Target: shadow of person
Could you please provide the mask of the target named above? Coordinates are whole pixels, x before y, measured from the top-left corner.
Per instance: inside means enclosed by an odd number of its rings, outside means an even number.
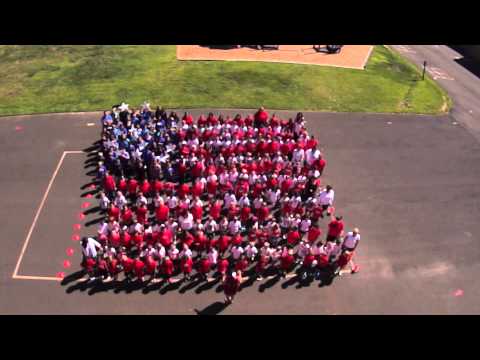
[[[252,286],[255,282],[256,280],[256,276],[253,274],[251,274],[246,281],[242,282],[240,286],[239,291],[241,291],[245,288]]]
[[[180,287],[183,282],[183,279],[175,282],[169,283],[166,286],[162,287],[159,293],[162,295],[164,295],[170,291],[172,291],[176,290]]]
[[[111,290],[116,288],[116,284],[117,285],[115,281],[111,281],[109,282],[103,283],[105,282],[98,282],[93,285],[88,292],[88,296],[92,296],[97,293],[102,292],[107,292]]]
[[[220,277],[218,277],[213,280],[205,283],[198,287],[195,291],[195,293],[199,294],[203,292],[204,291],[212,289],[220,280]]]
[[[320,273],[319,279],[319,283],[318,287],[330,286],[333,282],[334,278],[335,278],[330,271],[324,271]]]
[[[280,281],[281,276],[278,274],[276,275],[263,284],[262,283],[259,287],[259,292],[263,292],[262,293],[267,289],[273,287],[276,283]]]
[[[86,273],[84,270],[81,270],[74,273],[70,274],[63,278],[63,279],[60,284],[63,286],[67,285],[72,282],[76,280],[78,280],[83,277]]]
[[[105,220],[105,216],[101,216],[101,217],[94,219],[85,223],[85,227],[88,227],[99,223]]]
[[[180,294],[183,294],[189,290],[190,290],[194,288],[202,282],[204,280],[200,277],[197,277],[196,279],[187,284],[182,288],[179,291]]]
[[[87,290],[89,288],[93,286],[94,286],[95,281],[91,281],[85,280],[87,281],[83,281],[77,282],[78,283],[72,285],[66,289],[66,293],[68,294],[72,293],[77,290],[83,292]]]
[[[282,289],[286,289],[290,286],[295,284],[296,283],[300,280],[300,278],[297,273],[296,275],[286,281],[281,285]]]
[[[148,284],[142,289],[142,293],[144,294],[148,294],[151,292],[159,290],[163,285],[163,281],[158,281],[152,282],[154,281],[148,281]]]
[[[223,311],[229,305],[227,305],[223,302],[218,301],[214,303],[201,310],[194,309],[197,315],[217,315]]]

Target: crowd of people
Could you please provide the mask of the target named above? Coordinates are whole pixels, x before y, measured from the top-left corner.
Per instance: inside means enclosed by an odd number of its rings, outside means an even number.
[[[128,281],[136,280],[142,282],[159,281],[172,282],[174,277],[187,281],[196,278],[206,280],[211,276],[223,280],[227,303],[231,302],[246,273],[260,281],[269,270],[285,276],[299,266],[304,277],[319,277],[323,271],[340,276],[348,266],[353,273],[359,269],[352,259],[360,239],[359,230],[345,231],[342,217],[334,214],[334,188],[321,182],[326,163],[317,140],[307,132],[303,113],[285,121],[261,108],[253,115],[217,116],[211,113],[196,120],[187,112],[181,117],[174,112],[168,113],[160,107],[153,111],[147,103],[134,111],[123,103],[102,116],[102,134],[97,172],[100,208],[105,217],[95,236],[82,239],[83,258],[82,265],[92,280],[99,279],[117,280],[122,272]]]

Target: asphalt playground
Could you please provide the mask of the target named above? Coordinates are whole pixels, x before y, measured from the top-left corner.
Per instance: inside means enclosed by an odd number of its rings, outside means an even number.
[[[449,116],[388,115],[384,114],[305,113],[310,132],[319,139],[328,163],[323,178],[335,188],[337,213],[343,215],[348,228],[359,227],[363,238],[356,258],[361,267],[360,273],[336,278],[331,284],[319,287],[318,281],[301,288],[295,276],[284,279],[275,278],[246,283],[233,305],[225,309],[217,303],[223,300],[223,293],[218,291],[218,284],[191,287],[180,284],[167,288],[152,288],[146,291],[139,287],[116,288],[99,285],[87,286],[77,281],[80,257],[79,236],[96,232],[97,202],[90,189],[92,178],[89,174],[94,168],[88,152],[100,136],[99,114],[63,114],[0,118],[0,195],[2,202],[0,208],[0,314],[7,314],[291,314],[480,314],[480,285],[476,277],[480,270],[480,220],[480,144],[471,133]],[[294,112],[277,112],[282,116],[293,116]],[[240,111],[213,111],[233,115]],[[209,111],[191,111],[196,116]],[[64,282],[55,278],[65,274]]]

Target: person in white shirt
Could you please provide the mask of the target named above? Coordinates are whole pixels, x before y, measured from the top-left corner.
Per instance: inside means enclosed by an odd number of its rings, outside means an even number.
[[[217,223],[213,218],[209,218],[206,223],[205,226],[205,232],[209,235],[214,235],[219,229],[219,227]]]
[[[279,197],[280,197],[281,192],[278,188],[277,190],[269,189],[267,192],[267,199],[270,205],[274,206],[277,202]]]
[[[246,246],[245,251],[246,256],[251,260],[249,261],[254,261],[258,253],[258,249],[256,247],[254,242],[251,242]]]
[[[188,211],[180,216],[179,217],[179,221],[181,229],[185,231],[188,231],[192,229],[194,220],[193,217],[193,215],[189,212]]]
[[[240,198],[238,203],[240,207],[250,206],[250,201],[247,194],[245,194]]]
[[[240,258],[244,252],[244,248],[239,245],[235,246],[234,245],[231,249],[232,256],[235,261],[240,259]]]
[[[115,197],[114,201],[114,205],[120,209],[124,209],[123,208],[127,203],[127,201],[125,197],[122,193],[121,191],[117,191],[116,197]]]
[[[303,241],[301,241],[298,247],[297,252],[298,262],[302,262],[306,255],[307,256],[309,254],[310,250],[310,244],[308,244]]]
[[[98,250],[102,249],[101,243],[97,242],[94,238],[88,237],[84,237],[81,242],[83,257],[84,255],[84,259],[89,257],[94,258],[96,258],[98,254]]]
[[[212,265],[216,265],[217,264],[218,256],[218,251],[213,247],[211,247],[210,251],[208,253],[208,258],[210,262]]]
[[[160,261],[164,259],[166,255],[166,251],[164,247],[159,243],[158,242],[155,246],[153,253],[153,256],[160,260]]]
[[[178,198],[174,195],[173,195],[169,197],[167,201],[167,205],[171,211],[177,208],[178,204]]]
[[[304,161],[305,157],[305,153],[303,149],[299,148],[298,148],[294,150],[292,156],[292,161],[295,163],[301,163]]]
[[[233,192],[232,192],[225,194],[224,199],[224,208],[226,209],[231,208],[229,207],[233,204],[236,204],[237,202],[235,195]]]
[[[103,191],[101,192],[100,193],[100,202],[99,204],[102,211],[104,212],[108,209],[111,202],[108,197],[107,197]]]
[[[228,225],[228,230],[230,235],[235,235],[240,231],[241,227],[241,223],[239,219],[238,218],[234,218],[236,219],[231,220]]]
[[[148,202],[147,199],[142,192],[139,192],[138,195],[136,203],[136,206],[137,208],[142,206],[143,205],[147,206]]]
[[[261,247],[260,251],[262,256],[264,256],[270,259],[273,255],[275,251],[275,249],[271,248],[269,243],[267,242],[266,241],[262,247]]]
[[[224,233],[228,232],[228,227],[229,223],[226,217],[224,215],[220,220],[219,224],[218,224],[220,233],[221,232]]]
[[[300,226],[300,231],[303,233],[307,233],[309,230],[311,225],[311,221],[310,218],[306,217],[301,221]]]
[[[263,205],[263,201],[262,197],[258,196],[260,197],[256,197],[253,202],[254,209],[257,210]]]
[[[100,236],[104,235],[102,236],[108,237],[109,233],[109,229],[108,224],[106,221],[103,221],[99,226],[97,233]]]
[[[345,252],[345,250],[352,252],[356,249],[360,240],[360,235],[359,230],[358,228],[354,228],[353,232],[348,232],[344,238],[343,241],[342,248]]]
[[[160,195],[159,193],[156,193],[153,199],[153,203],[155,208],[158,208],[159,206],[164,204],[164,200],[163,199]]]
[[[176,244],[172,244],[169,249],[168,252],[168,256],[170,257],[172,261],[174,261],[178,259],[179,251],[175,245]]]
[[[319,150],[315,148],[310,148],[312,149],[308,149],[305,153],[306,161],[309,166],[311,166],[315,163],[314,162],[320,158],[321,154],[320,150]]]
[[[328,185],[327,186],[324,190],[319,193],[317,200],[318,204],[322,207],[322,212],[321,216],[323,219],[323,212],[333,205],[334,197],[334,191],[332,187],[333,186]]]
[[[183,244],[183,248],[181,252],[178,255],[179,258],[182,258],[186,256],[188,257],[192,257],[194,255],[187,244]]]

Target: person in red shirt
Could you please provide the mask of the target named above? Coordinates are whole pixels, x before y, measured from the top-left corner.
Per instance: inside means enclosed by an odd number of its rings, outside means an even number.
[[[163,223],[167,222],[169,215],[169,210],[168,206],[162,203],[155,209],[155,215],[156,219],[159,223]]]
[[[325,159],[321,156],[316,160],[314,164],[315,168],[319,171],[320,175],[322,175],[327,163]]]
[[[125,206],[123,210],[121,215],[121,219],[123,224],[129,226],[132,224],[133,220],[133,214],[131,210],[128,206]]]
[[[202,182],[198,180],[193,184],[192,189],[192,195],[196,197],[201,197],[204,191],[204,186]]]
[[[128,193],[127,192],[128,187],[126,179],[122,176],[119,181],[118,186],[118,190],[122,192],[124,194]]]
[[[182,119],[184,122],[186,124],[190,126],[191,125],[193,125],[194,119],[193,121],[193,116],[185,112],[185,113]]]
[[[208,194],[212,197],[215,196],[218,186],[218,181],[215,180],[211,180],[207,182],[207,190]]]
[[[245,272],[249,264],[247,258],[244,256],[242,256],[235,264],[235,271],[236,271],[242,274]]]
[[[293,251],[291,248],[288,252],[280,257],[280,264],[279,269],[281,276],[285,278],[287,273],[291,271],[292,270],[295,263],[295,258],[293,255]]]
[[[182,257],[180,266],[184,275],[184,280],[190,280],[191,276],[191,273],[193,269],[193,261],[191,257],[186,255]]]
[[[190,191],[190,186],[188,184],[184,183],[179,186],[178,191],[179,197],[183,198],[188,195],[189,195]]]
[[[140,187],[140,192],[141,192],[146,196],[148,197],[150,195],[151,187],[151,186],[147,179],[146,180],[145,178]]]
[[[133,246],[137,248],[137,249],[141,249],[144,243],[144,234],[143,234],[139,232],[135,234],[134,234],[131,241]]]
[[[138,208],[137,207],[136,214],[137,222],[143,225],[146,223],[146,219],[148,211],[147,207],[144,205],[143,205]]]
[[[138,182],[135,178],[131,178],[128,182],[128,194],[131,199],[135,199],[138,188]]]
[[[110,256],[107,262],[107,268],[109,275],[113,280],[113,281],[117,281],[118,279],[118,274],[120,273],[119,262],[115,257],[111,256]]]
[[[227,258],[228,257],[222,257],[217,263],[217,271],[218,277],[222,279],[222,281],[224,280],[229,267],[229,262]]]
[[[250,218],[251,212],[251,208],[248,206],[243,206],[240,212],[240,219],[242,223],[246,224],[247,222]]]
[[[208,245],[208,239],[204,232],[202,231],[197,231],[195,236],[195,240],[194,245],[197,251],[201,252],[207,249]]]
[[[103,280],[105,280],[110,277],[109,276],[107,260],[107,255],[103,255],[98,254],[97,261],[97,275]]]
[[[262,107],[255,113],[254,117],[255,125],[254,127],[259,128],[261,128],[267,126],[269,116],[268,112],[265,111],[264,107]]]
[[[164,191],[164,183],[158,179],[152,181],[151,188],[153,188],[153,191],[157,193],[160,193]]]
[[[350,265],[351,271],[352,275],[353,274],[359,271],[359,266],[354,263],[353,261],[354,251],[343,251],[339,258],[337,260],[335,265],[336,265],[335,275],[342,276],[343,272],[347,266],[348,265]]]
[[[266,203],[264,202],[262,206],[259,208],[257,216],[260,224],[267,220],[270,214],[269,208],[268,207]]]
[[[225,305],[227,305],[232,304],[237,292],[239,291],[241,282],[242,282],[241,274],[238,274],[235,272],[231,273],[229,273],[225,278],[223,282],[223,285],[225,297]]]
[[[220,254],[224,254],[230,246],[232,239],[230,236],[226,235],[222,235],[218,240],[217,246]]]
[[[211,268],[211,263],[207,256],[205,255],[204,255],[198,264],[198,271],[200,278],[204,281],[208,280],[208,273],[210,272]]]
[[[125,249],[129,249],[132,247],[132,243],[131,236],[127,231],[123,231],[122,229],[120,236],[121,234],[120,238],[121,246],[127,248]]]
[[[140,258],[136,258],[138,259],[135,259],[134,267],[134,271],[136,278],[137,276],[137,281],[142,282],[144,281],[144,274],[145,264]]]
[[[124,273],[127,281],[130,281],[132,276],[132,271],[133,273],[135,261],[131,258],[126,255],[127,254],[122,254],[121,259],[121,264],[123,268]]]
[[[184,234],[183,239],[183,244],[186,244],[189,248],[192,247],[192,243],[193,245],[195,241],[195,237],[188,231],[187,230]],[[203,234],[203,231],[199,231],[198,234]]]
[[[327,239],[325,240],[332,242],[337,240],[342,235],[344,227],[343,220],[342,222],[343,217],[339,216],[335,217],[331,216],[332,221],[328,224],[328,228]]]
[[[162,274],[164,278],[164,280],[168,282],[169,283],[173,282],[172,281],[171,277],[172,277],[174,270],[174,266],[173,262],[168,255],[164,258],[164,260],[161,265]]]
[[[147,255],[145,259],[145,273],[149,275],[150,275],[150,280],[153,280],[156,276],[158,265],[158,261],[153,258],[153,256],[149,255]]]
[[[269,261],[269,257],[265,256],[266,255],[261,255],[255,267],[255,272],[257,281],[259,281],[263,279],[263,276],[268,265]]]
[[[116,189],[115,181],[112,175],[111,175],[107,172],[104,179],[104,188],[106,193],[111,195],[113,198],[113,195]]]
[[[191,209],[191,213],[195,221],[197,220],[201,220],[203,216],[203,210],[202,206],[197,205],[193,205]]]
[[[97,263],[95,259],[91,257],[89,257],[85,259],[85,260],[82,264],[82,266],[89,277],[90,282],[91,281],[95,280],[95,275],[96,265]]]
[[[312,225],[309,230],[308,232],[307,239],[310,244],[312,244],[316,242],[318,238],[321,234],[321,230],[317,227],[318,226]]]
[[[287,242],[290,247],[292,247],[296,246],[299,242],[301,238],[301,236],[297,229],[293,230],[290,230],[287,234]]]
[[[117,248],[121,246],[121,237],[119,232],[117,231],[112,231],[110,234],[109,238],[109,242],[113,247]]]
[[[160,232],[160,243],[166,248],[170,248],[172,243],[173,243],[173,236],[172,231],[164,226]]]
[[[119,221],[120,215],[120,209],[117,207],[112,203],[109,208],[108,213],[109,218],[113,218],[115,221]]]
[[[220,218],[222,206],[222,203],[218,200],[216,200],[210,209],[209,215],[216,221]]]

